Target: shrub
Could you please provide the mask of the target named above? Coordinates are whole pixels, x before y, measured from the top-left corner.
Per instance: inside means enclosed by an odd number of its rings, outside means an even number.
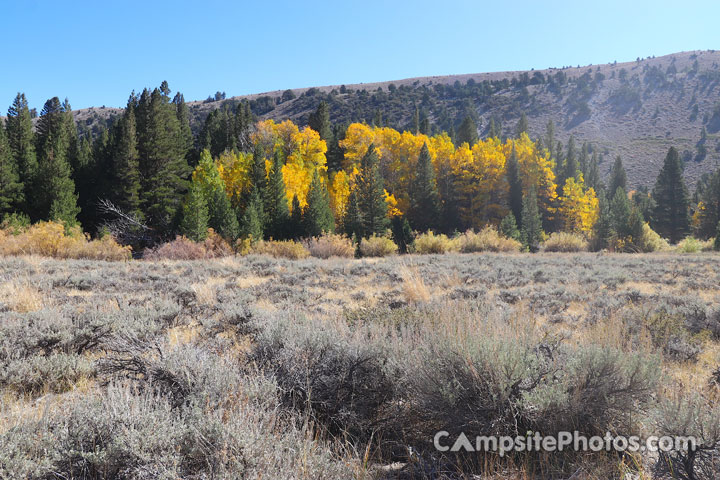
[[[19,255],[37,255],[63,259],[84,259],[114,261],[130,260],[131,256],[131,247],[120,245],[109,235],[93,240],[77,226],[67,227],[60,223],[52,222],[40,222],[25,228],[10,224],[7,229],[0,230],[0,255],[14,256]]]
[[[380,236],[373,235],[372,237],[362,239],[359,246],[360,252],[363,257],[383,257],[396,254],[398,250],[398,246],[389,238]]]
[[[650,227],[648,223],[644,223],[642,236],[640,240],[636,245],[640,251],[646,253],[658,251],[665,251],[670,249],[669,243]]]
[[[224,257],[233,255],[233,251],[228,243],[211,229],[208,229],[208,234],[205,240],[201,242],[195,242],[184,236],[177,236],[175,240],[163,244],[155,248],[147,250],[143,255],[143,258],[149,260],[198,260]]]
[[[680,437],[694,437],[698,443],[695,449],[683,448],[682,444],[675,445],[673,451],[660,453],[654,469],[657,478],[675,478],[705,480],[715,479],[720,468],[720,406],[710,404],[698,394],[678,395],[672,399],[661,402],[656,414],[657,435]]]
[[[549,237],[542,245],[542,250],[549,252],[576,252],[587,251],[589,247],[588,241],[582,235],[565,232],[554,232]]]
[[[483,252],[517,252],[521,250],[522,245],[519,241],[503,236],[492,226],[487,226],[478,233],[469,230],[452,241],[456,242],[460,252],[464,253]]]
[[[713,244],[714,240],[712,239],[704,241],[697,239],[693,237],[687,237],[678,243],[676,247],[676,251],[680,253],[696,253],[708,251],[713,251]]]
[[[442,254],[450,252],[457,251],[458,247],[457,243],[443,234],[436,235],[433,231],[429,231],[425,233],[417,236],[413,244],[413,252],[421,254]]]
[[[251,253],[269,255],[275,258],[300,259],[308,257],[310,253],[306,247],[301,243],[290,240],[284,241],[278,241],[273,240],[269,241],[259,241],[251,248]]]
[[[334,256],[339,257],[352,258],[356,254],[351,240],[347,237],[336,234],[326,234],[321,236],[308,239],[303,243],[313,257],[326,259]]]

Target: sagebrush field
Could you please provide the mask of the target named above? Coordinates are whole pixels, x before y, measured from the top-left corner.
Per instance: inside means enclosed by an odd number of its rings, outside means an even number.
[[[261,255],[201,261],[133,261],[121,263],[29,257],[0,258],[0,478],[63,479],[247,478],[326,479],[365,478],[717,478],[720,411],[717,406],[720,359],[720,264],[712,254],[543,254],[457,254],[391,257],[376,259],[275,259]],[[504,435],[575,430],[585,433],[698,435],[706,448],[694,453],[678,451],[666,455],[571,452],[514,454],[502,458],[492,453],[441,454],[433,448],[433,435],[438,431]]]

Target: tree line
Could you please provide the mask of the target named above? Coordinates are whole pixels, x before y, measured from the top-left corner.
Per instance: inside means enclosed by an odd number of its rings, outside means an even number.
[[[0,216],[5,223],[49,220],[81,225],[89,233],[109,232],[138,249],[180,234],[202,241],[210,227],[232,243],[239,238],[296,238],[337,231],[358,238],[391,233],[400,246],[411,243],[413,231],[455,232],[491,224],[535,251],[546,233],[564,231],[585,235],[598,248],[632,249],[648,227],[674,243],[692,233],[705,238],[715,235],[720,215],[720,172],[703,177],[691,198],[682,178],[683,164],[675,148],[670,148],[653,190],[630,191],[621,158],[616,159],[606,183],[600,179],[601,151],[587,143],[577,146],[572,136],[565,145],[557,139],[552,121],[541,138],[529,139],[525,114],[521,117],[511,138],[503,138],[491,123],[487,138],[480,138],[472,116],[466,116],[452,137],[444,132],[429,136],[428,119],[417,112],[413,127],[402,132],[375,123],[331,124],[326,103],[321,101],[303,129],[291,122],[256,121],[247,102],[210,112],[197,136],[190,129],[188,109],[181,93],[172,96],[166,81],[157,88],[131,94],[123,113],[93,138],[79,134],[68,100],[48,99],[35,123],[24,94],[18,94],[9,109],[4,128],[0,128]]]

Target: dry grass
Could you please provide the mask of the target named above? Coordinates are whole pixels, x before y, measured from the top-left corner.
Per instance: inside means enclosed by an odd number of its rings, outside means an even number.
[[[131,259],[131,248],[127,246],[120,246],[110,235],[92,241],[79,227],[66,228],[63,224],[52,222],[40,222],[16,232],[8,230],[0,230],[0,256],[17,256],[36,255],[61,259],[84,259],[114,261],[125,261]]]
[[[400,275],[402,279],[402,288],[405,298],[408,302],[415,303],[427,302],[431,299],[431,294],[430,290],[425,283],[421,275],[416,268],[408,267],[403,267],[400,271]]]
[[[13,311],[20,313],[25,313],[37,311],[43,308],[43,295],[36,288],[32,286],[26,281],[23,282],[11,281],[0,285],[0,302],[5,303]]]

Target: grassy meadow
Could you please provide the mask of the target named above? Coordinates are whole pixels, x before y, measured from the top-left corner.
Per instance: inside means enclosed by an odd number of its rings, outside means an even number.
[[[128,261],[58,260],[37,256],[0,257],[0,478],[59,479],[208,479],[212,478],[357,479],[714,478],[718,470],[720,351],[720,264],[712,254],[597,254],[593,253],[487,254],[454,254],[286,260],[257,254],[200,261]],[[536,430],[548,434],[566,430],[605,435],[698,435],[705,447],[697,452],[674,451],[664,455],[578,452],[546,453],[442,453],[433,448],[433,436],[440,430],[471,435],[514,435]]]

